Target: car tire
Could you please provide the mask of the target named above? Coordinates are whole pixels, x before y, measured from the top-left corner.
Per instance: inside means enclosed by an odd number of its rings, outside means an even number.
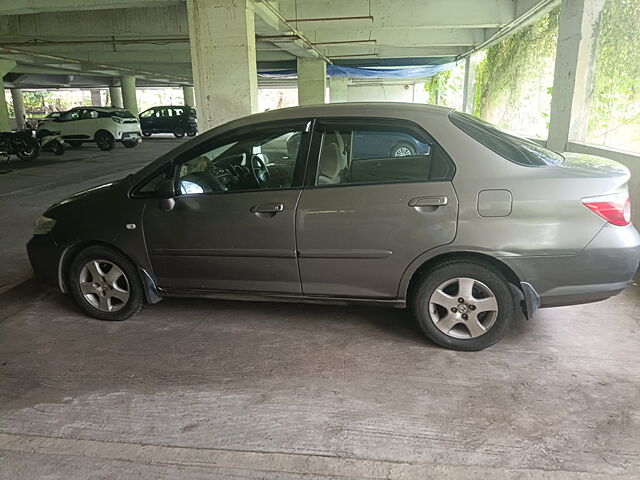
[[[186,135],[189,137],[193,137],[197,135],[197,129],[191,128],[186,131]]]
[[[151,132],[146,131],[142,131],[142,135],[145,137],[149,137],[151,136]]]
[[[100,149],[104,151],[108,151],[112,150],[115,146],[115,140],[113,136],[109,132],[105,131],[98,131],[95,135],[95,141],[97,145]]]
[[[415,146],[408,142],[400,142],[395,144],[390,151],[390,157],[412,156],[416,155],[416,150]]]
[[[413,312],[424,334],[438,345],[454,350],[475,351],[484,349],[498,342],[506,333],[514,314],[514,301],[508,281],[497,269],[487,264],[464,259],[457,259],[440,264],[423,275],[412,294],[412,306]]]
[[[68,281],[69,289],[76,303],[88,315],[101,320],[112,321],[121,321],[129,318],[141,310],[144,304],[144,296],[142,284],[134,264],[121,253],[114,249],[103,245],[95,245],[82,250],[73,260],[70,267]]]
[[[83,143],[82,141],[74,140],[67,140],[67,144],[68,142],[70,146],[74,148],[80,147]]]
[[[173,135],[177,138],[181,138],[184,137],[185,133],[185,129],[181,126],[179,125],[175,127],[173,131]]]
[[[136,140],[126,140],[122,141],[123,146],[127,148],[135,148],[138,144],[139,142]]]

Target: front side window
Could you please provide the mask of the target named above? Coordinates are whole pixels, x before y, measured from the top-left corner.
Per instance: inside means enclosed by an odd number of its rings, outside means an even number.
[[[61,121],[70,121],[77,120],[81,118],[81,110],[79,109],[75,109],[67,112],[61,115],[60,118]]]
[[[140,118],[147,118],[151,117],[154,113],[154,110],[148,110],[140,114]]]
[[[368,124],[354,127],[340,126],[333,127],[329,125],[323,128],[318,168],[315,185],[396,183],[447,180],[453,176],[454,168],[449,158],[440,147],[427,136],[416,130],[393,126],[383,127]]]
[[[198,154],[177,166],[176,191],[180,194],[200,194],[287,188],[292,186],[300,144],[300,139],[306,126],[302,125],[298,127],[271,128],[235,137],[231,136],[227,141],[212,144],[208,149],[198,148]]]
[[[488,123],[478,119],[470,115],[458,112],[452,112],[449,117],[454,125],[480,143],[506,159],[515,163],[526,166],[558,165],[564,161],[564,156],[542,147],[536,143],[526,139],[507,133]]]

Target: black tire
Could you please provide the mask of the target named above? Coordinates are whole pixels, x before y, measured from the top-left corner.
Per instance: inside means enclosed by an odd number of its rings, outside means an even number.
[[[32,161],[37,159],[39,155],[40,151],[40,146],[38,142],[30,137],[23,141],[23,145],[17,153],[17,155],[21,160],[26,161]]]
[[[412,156],[416,155],[416,150],[415,146],[408,142],[400,142],[395,144],[390,151],[390,157]]]
[[[70,267],[68,281],[69,289],[75,301],[82,310],[88,315],[101,320],[112,321],[121,321],[129,318],[141,310],[144,304],[144,296],[142,284],[135,266],[123,254],[112,248],[101,245],[95,245],[82,250],[74,259]],[[98,308],[87,299],[80,288],[81,276],[84,266],[93,261],[97,261],[101,265],[109,265],[103,262],[110,262],[118,267],[124,274],[129,295],[126,302],[115,305],[116,311],[105,311]],[[100,296],[91,294],[98,301]]]
[[[185,133],[185,129],[180,125],[179,125],[175,127],[173,131],[173,135],[177,138],[181,138],[184,137]]]
[[[107,131],[98,131],[95,135],[95,141],[97,145],[100,149],[104,151],[108,151],[112,150],[115,146],[115,140],[113,136]]]
[[[193,137],[197,135],[197,129],[192,127],[189,127],[186,132],[186,135],[189,137]]]
[[[83,142],[78,140],[67,140],[67,142],[72,148],[76,148],[82,146]]]
[[[514,302],[509,283],[499,271],[490,265],[464,259],[458,259],[442,263],[426,273],[421,279],[412,293],[411,301],[413,312],[424,334],[438,345],[454,350],[475,351],[484,349],[498,342],[505,334],[511,322],[514,312]],[[462,315],[460,309],[454,314],[440,306],[435,307],[435,315],[430,311],[430,300],[436,289],[450,281],[455,282],[456,278],[469,278],[481,283],[474,283],[474,289],[479,285],[487,287],[494,296],[497,304],[497,310],[496,315],[492,317],[484,316],[481,322],[494,319],[492,324],[487,323],[487,331],[474,338],[457,338],[453,336],[467,333],[472,337],[471,330],[464,323],[476,317],[470,317],[455,324],[448,335],[435,325],[438,320],[434,316]],[[473,301],[463,303],[468,314],[473,315],[472,311],[467,310]],[[483,312],[476,315],[491,315],[491,312]],[[451,288],[457,288],[454,282]],[[453,293],[454,298],[458,295]]]
[[[151,132],[146,131],[142,131],[142,135],[145,137],[149,137],[151,136]]]
[[[125,140],[121,143],[127,148],[135,148],[138,144],[139,142],[136,140]]]

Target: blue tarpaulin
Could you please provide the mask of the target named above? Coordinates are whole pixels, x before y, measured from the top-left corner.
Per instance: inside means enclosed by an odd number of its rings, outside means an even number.
[[[444,71],[454,68],[455,63],[449,63],[440,65],[429,65],[412,67],[396,68],[366,68],[331,65],[327,65],[327,76],[332,77],[344,76],[354,78],[419,78],[430,77]],[[297,71],[293,69],[275,71],[259,72],[259,76],[264,78],[287,79],[292,79],[297,77]]]

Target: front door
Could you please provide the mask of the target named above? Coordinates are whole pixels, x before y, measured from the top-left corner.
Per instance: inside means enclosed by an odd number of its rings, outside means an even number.
[[[173,178],[176,191],[175,204],[172,209],[162,209],[158,198],[148,198],[144,215],[144,229],[148,252],[158,284],[162,288],[180,290],[204,290],[282,293],[297,294],[301,292],[295,245],[295,210],[301,191],[309,142],[309,120],[243,128],[200,143],[175,160],[167,174]],[[302,138],[302,142],[290,142],[291,137]]]
[[[297,243],[303,294],[338,297],[397,298],[401,276],[414,259],[430,249],[450,242],[455,238],[458,204],[451,180],[454,173],[454,165],[444,151],[423,129],[412,123],[401,120],[343,118],[335,121],[327,120],[318,122],[310,157],[318,159],[315,168],[310,168],[297,213]],[[396,146],[400,139],[413,146],[403,151],[405,155],[398,154]]]

